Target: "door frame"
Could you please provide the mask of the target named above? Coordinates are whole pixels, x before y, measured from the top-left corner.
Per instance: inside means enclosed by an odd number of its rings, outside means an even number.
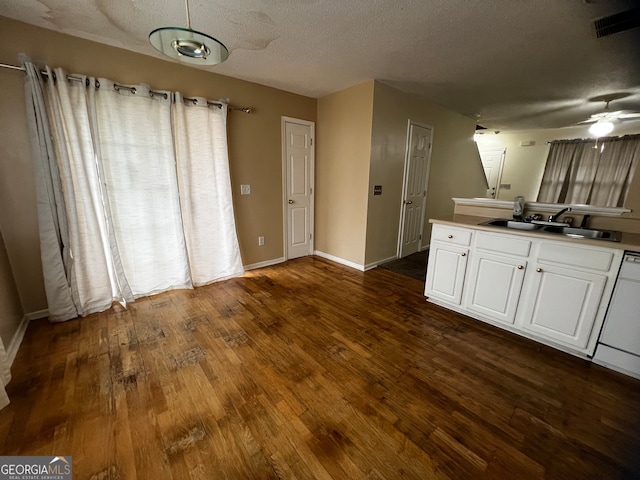
[[[398,236],[396,257],[401,259],[401,254],[404,229],[404,200],[407,188],[408,180],[411,138],[411,126],[414,125],[424,128],[429,129],[431,133],[429,139],[430,145],[427,158],[425,188],[425,193],[423,197],[422,207],[422,217],[420,221],[420,227],[421,237],[424,231],[424,225],[425,221],[424,217],[426,212],[426,203],[431,162],[434,131],[434,126],[425,123],[414,121],[408,118],[407,125],[407,129],[405,147],[405,153],[403,177],[402,191],[400,201],[400,215]],[[420,238],[418,246],[418,251],[423,251],[423,238]]]
[[[281,144],[282,166],[282,197],[283,219],[283,256],[286,261],[289,257],[288,252],[288,222],[287,207],[288,203],[287,192],[287,173],[288,163],[287,158],[286,123],[294,123],[310,127],[310,137],[311,143],[309,180],[310,188],[309,223],[310,221],[309,230],[311,236],[309,244],[309,255],[313,254],[315,250],[315,233],[314,229],[315,193],[315,122],[300,119],[286,116],[281,116]]]

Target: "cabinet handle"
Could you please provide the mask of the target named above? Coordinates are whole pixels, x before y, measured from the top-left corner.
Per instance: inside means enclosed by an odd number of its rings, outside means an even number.
[[[466,256],[466,253],[462,252],[464,253],[461,253],[461,256],[464,256],[462,257]]]
[[[542,272],[542,268],[536,268],[536,272]]]
[[[524,268],[523,265],[518,265],[517,268],[521,270]]]
[[[453,238],[453,235],[448,235],[448,238],[451,239]]]

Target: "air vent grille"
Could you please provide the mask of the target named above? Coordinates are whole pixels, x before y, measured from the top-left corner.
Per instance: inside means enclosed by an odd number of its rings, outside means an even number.
[[[596,20],[594,22],[597,38],[601,38],[625,31],[640,27],[640,8],[634,8],[636,9],[629,10],[613,15]]]

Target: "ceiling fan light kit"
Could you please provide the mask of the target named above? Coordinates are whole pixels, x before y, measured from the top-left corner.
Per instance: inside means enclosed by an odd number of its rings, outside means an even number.
[[[612,122],[604,120],[600,120],[595,123],[589,128],[589,132],[593,135],[597,137],[601,137],[606,135],[612,132],[614,128],[614,124]]]
[[[198,31],[191,29],[188,0],[185,0],[185,4],[187,17],[187,28],[181,27],[163,27],[153,30],[149,35],[149,40],[152,46],[165,55],[183,63],[198,65],[215,65],[223,62],[229,57],[229,52],[226,46],[221,42],[213,37]]]

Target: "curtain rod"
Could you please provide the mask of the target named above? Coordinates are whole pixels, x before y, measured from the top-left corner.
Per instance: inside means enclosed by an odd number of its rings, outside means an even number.
[[[228,110],[239,111],[245,113],[252,113],[252,107],[239,107],[231,105],[228,105]],[[26,71],[24,67],[8,64],[0,63],[0,67],[24,72]],[[135,87],[130,87],[118,84],[114,82],[114,87],[116,91],[123,89],[128,90],[133,93],[137,92]],[[215,105],[221,107],[225,104],[213,101],[207,101],[207,105]],[[76,77],[72,75],[67,75],[67,79],[77,81],[83,80],[79,77]],[[159,92],[150,90],[150,95],[161,94],[167,95],[163,92]],[[196,103],[196,99],[187,97],[183,97],[186,99]],[[40,73],[44,75],[48,75],[46,71],[41,70]],[[99,87],[99,82],[97,82],[97,86]]]

